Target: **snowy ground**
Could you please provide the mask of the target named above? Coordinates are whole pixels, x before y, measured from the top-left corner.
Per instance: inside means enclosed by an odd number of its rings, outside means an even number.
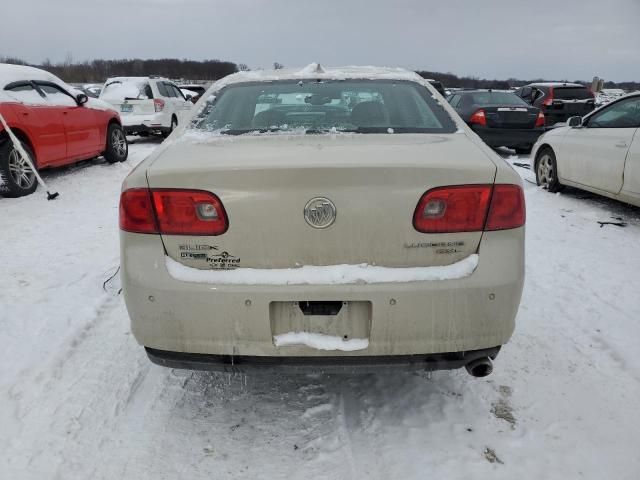
[[[640,475],[640,356],[636,353],[640,330],[640,252],[640,210],[574,190],[553,196],[525,182],[528,210],[526,286],[514,337],[499,356],[492,376],[477,380],[460,371],[421,375],[399,374],[355,376],[234,376],[168,370],[151,365],[129,332],[128,316],[113,281],[102,287],[118,266],[117,206],[120,183],[129,170],[157,146],[157,140],[137,141],[126,164],[109,165],[99,160],[45,174],[45,179],[62,194],[56,202],[47,202],[40,192],[24,199],[0,199],[0,434],[0,478],[5,479],[302,479],[471,479],[575,479],[637,479]],[[622,217],[628,226],[600,225],[597,221],[617,221],[611,217]],[[534,179],[529,169],[516,167],[526,180]],[[528,157],[511,158],[512,163],[527,164]]]

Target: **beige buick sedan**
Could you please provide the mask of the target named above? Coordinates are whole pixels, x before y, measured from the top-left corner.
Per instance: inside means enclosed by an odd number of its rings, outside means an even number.
[[[364,67],[326,68],[314,63],[302,69],[236,73],[214,84],[198,103],[190,122],[176,130],[165,144],[135,169],[124,182],[120,203],[122,283],[134,334],[153,362],[167,367],[217,370],[282,369],[307,371],[374,371],[387,367],[433,370],[465,367],[474,376],[488,375],[498,351],[511,337],[523,287],[525,207],[520,177],[467,127],[432,86],[414,73],[398,69]]]

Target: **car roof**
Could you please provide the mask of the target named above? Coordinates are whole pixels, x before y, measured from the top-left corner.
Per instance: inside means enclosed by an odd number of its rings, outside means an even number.
[[[136,76],[128,77],[122,76],[124,77],[111,77],[107,79],[105,83],[108,83],[117,81],[122,82],[136,82],[143,81],[156,80],[169,81],[166,77],[148,76]]]
[[[0,63],[0,89],[4,89],[7,84],[17,81],[26,80],[36,80],[56,82],[61,82],[55,75],[40,69],[34,67],[18,65]]]
[[[454,92],[456,94],[479,93],[506,93],[515,95],[516,94],[512,91],[503,89],[465,89],[461,90],[459,90]]]
[[[244,71],[232,74],[216,82],[212,90],[217,90],[229,84],[246,83],[251,82],[312,79],[327,80],[366,79],[408,80],[424,84],[429,83],[416,73],[402,68],[366,66],[324,67],[317,63],[312,63],[302,68],[286,68],[275,70],[264,70]]]
[[[554,87],[577,87],[586,88],[584,85],[576,83],[560,82],[538,82],[534,83],[531,83],[524,86],[533,86]]]

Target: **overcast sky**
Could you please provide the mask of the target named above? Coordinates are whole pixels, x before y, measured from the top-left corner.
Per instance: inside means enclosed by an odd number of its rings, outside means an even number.
[[[251,68],[270,67],[275,60],[287,66],[305,65],[315,60],[325,65],[367,64],[404,67],[491,78],[591,79],[595,75],[614,81],[640,80],[640,0],[466,0],[367,0],[50,0],[3,0],[2,25],[0,29],[0,56],[15,56],[37,64],[47,57],[56,63],[71,54],[76,61],[98,58],[152,58],[171,57],[201,59],[215,58],[248,64]]]

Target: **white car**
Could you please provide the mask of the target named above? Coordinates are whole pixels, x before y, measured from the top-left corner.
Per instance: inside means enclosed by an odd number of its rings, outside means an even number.
[[[99,98],[110,103],[119,111],[125,131],[129,134],[145,135],[151,133],[159,133],[167,136],[180,124],[186,119],[193,105],[176,85],[168,79],[159,77],[114,77],[107,80],[104,85]]]
[[[551,192],[557,192],[565,185],[571,186],[640,206],[640,135],[637,131],[640,127],[640,93],[634,93],[621,98],[598,109],[584,117],[571,117],[567,126],[550,130],[538,139],[532,152],[537,183]]]
[[[188,126],[177,131],[174,142],[146,159],[124,181],[120,204],[122,284],[133,332],[153,362],[164,366],[213,369],[288,368],[319,371],[389,367],[433,370],[465,367],[475,377],[490,374],[493,360],[513,332],[524,280],[524,198],[519,174],[475,135],[429,83],[415,73],[400,69],[366,67],[326,68],[313,64],[305,68],[236,73],[217,82],[206,93]]]

